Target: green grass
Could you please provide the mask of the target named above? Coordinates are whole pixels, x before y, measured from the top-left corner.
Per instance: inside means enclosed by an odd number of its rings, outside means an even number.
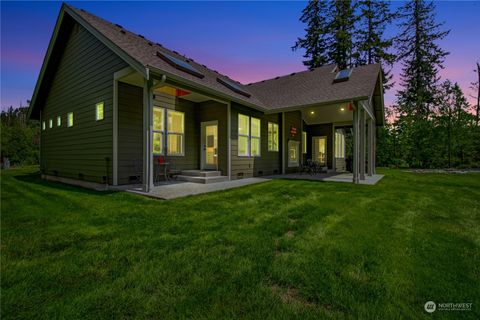
[[[480,319],[480,175],[414,174],[394,170],[382,171],[387,176],[375,186],[317,182],[277,180],[237,189],[169,201],[156,200],[125,193],[103,193],[42,181],[34,168],[2,171],[1,212],[1,304],[2,318],[66,319],[83,318],[230,318],[271,319],[311,318],[414,319]],[[427,300],[438,302],[473,302],[472,311],[436,311],[432,316],[422,309]]]

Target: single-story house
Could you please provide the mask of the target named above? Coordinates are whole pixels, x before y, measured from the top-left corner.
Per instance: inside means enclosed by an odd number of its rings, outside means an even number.
[[[180,176],[208,176],[210,171],[218,172],[220,179],[231,179],[294,172],[309,158],[332,171],[345,171],[345,132],[353,129],[353,183],[375,173],[375,128],[384,124],[384,112],[381,69],[378,63],[340,71],[336,65],[328,65],[311,70],[294,73],[250,84],[242,84],[181,54],[83,10],[64,4],[61,8],[31,101],[29,117],[41,121],[40,166],[43,177],[59,179],[67,183],[86,182],[113,186],[138,182],[146,192],[153,187],[155,165],[168,166],[170,170],[177,170]]]

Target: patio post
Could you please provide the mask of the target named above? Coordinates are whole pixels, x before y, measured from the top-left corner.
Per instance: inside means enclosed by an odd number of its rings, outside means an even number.
[[[368,176],[372,176],[373,174],[373,128],[374,122],[372,118],[369,118],[368,121],[368,169]]]
[[[359,110],[360,106],[359,106],[358,102],[354,102],[353,115],[353,162],[352,166],[353,174],[353,183],[358,183],[359,181],[359,174],[358,170],[359,166]]]
[[[365,180],[365,163],[366,165],[365,159],[366,161],[365,152],[365,140],[366,136],[365,123],[366,112],[362,109],[360,110],[359,117],[359,149],[360,147],[359,154],[359,172],[360,176],[359,179],[361,180]]]
[[[377,144],[376,130],[375,121],[372,121],[372,173],[375,174],[376,174],[376,142]]]
[[[153,154],[152,150],[153,128],[153,107],[152,84],[150,80],[144,79],[143,96],[143,132],[144,130],[143,139],[143,167],[142,188],[144,192],[149,192],[153,187]]]

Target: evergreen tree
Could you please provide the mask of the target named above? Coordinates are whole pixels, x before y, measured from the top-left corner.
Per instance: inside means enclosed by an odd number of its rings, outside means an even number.
[[[327,53],[329,60],[337,64],[340,69],[344,69],[353,66],[355,61],[358,60],[358,54],[354,50],[353,32],[357,18],[355,14],[356,4],[351,0],[335,0],[330,2],[328,12],[330,22],[328,28],[330,35],[327,42]]]
[[[399,26],[403,30],[397,39],[398,43],[399,59],[403,60],[403,67],[401,76],[403,89],[398,92],[398,105],[402,114],[414,115],[427,118],[435,99],[435,91],[437,83],[439,79],[438,74],[439,69],[443,67],[444,58],[449,54],[438,46],[437,41],[443,39],[450,31],[439,31],[442,24],[435,23],[435,8],[432,2],[426,2],[423,0],[410,0],[403,8],[401,16],[403,19]]]
[[[356,31],[356,46],[358,53],[356,64],[361,65],[377,63],[381,63],[384,76],[384,85],[387,90],[392,86],[391,81],[392,76],[391,69],[396,59],[396,55],[388,51],[393,45],[393,39],[386,39],[384,33],[386,28],[393,20],[396,16],[390,10],[389,3],[385,1],[381,0],[376,1],[372,0],[362,0],[358,2],[360,14],[359,19],[359,25]]]
[[[295,51],[301,48],[306,50],[303,56],[306,60],[302,61],[304,65],[311,69],[322,66],[329,63],[327,52],[328,30],[328,23],[326,15],[327,9],[327,2],[320,0],[314,0],[309,2],[306,8],[302,11],[302,15],[300,21],[307,24],[306,33],[304,38],[298,38],[295,44],[291,49]]]

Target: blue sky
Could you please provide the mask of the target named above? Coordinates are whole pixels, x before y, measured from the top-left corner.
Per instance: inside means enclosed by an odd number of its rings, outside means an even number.
[[[302,52],[294,52],[290,49],[297,37],[302,36],[304,26],[298,20],[306,2],[144,2],[112,2],[68,2],[77,7],[82,8],[106,19],[189,56],[213,69],[246,83],[260,80],[305,69],[302,63]],[[1,2],[1,109],[13,105],[25,104],[31,97],[49,40],[62,2]],[[445,27],[453,30],[441,44],[450,54],[441,73],[442,77],[457,81],[467,93],[472,93],[468,88],[475,75],[473,71],[476,61],[480,60],[480,27],[477,21],[480,11],[480,1],[437,1],[437,21],[445,21]],[[393,103],[395,88],[386,93],[386,104]],[[403,2],[391,2],[392,9],[396,10]],[[388,33],[394,33],[397,28],[391,27]],[[395,73],[398,77],[400,66],[396,66]]]

